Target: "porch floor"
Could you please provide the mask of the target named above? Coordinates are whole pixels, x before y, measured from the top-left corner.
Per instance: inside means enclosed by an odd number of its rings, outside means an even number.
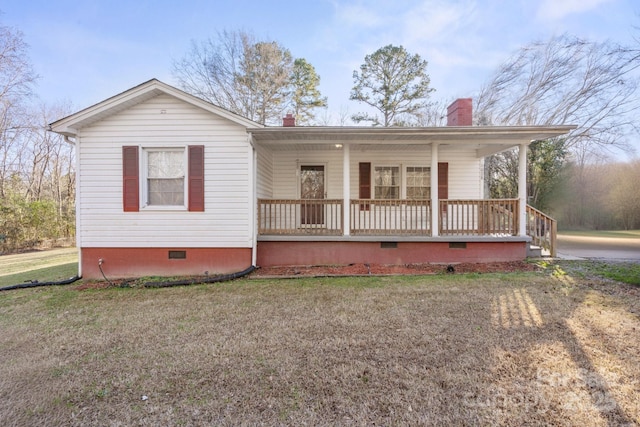
[[[259,235],[257,241],[274,242],[283,242],[287,241],[294,242],[446,242],[530,242],[532,239],[528,236],[496,235],[479,236],[475,235],[447,235],[434,237],[430,236],[385,235],[352,235],[346,236],[342,235],[338,236],[316,235]]]

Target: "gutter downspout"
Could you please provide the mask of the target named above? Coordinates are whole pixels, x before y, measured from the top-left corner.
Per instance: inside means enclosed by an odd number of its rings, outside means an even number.
[[[80,156],[79,152],[80,148],[79,146],[80,140],[77,134],[73,138],[66,134],[63,135],[64,141],[74,146],[75,148],[75,187],[76,195],[75,193],[76,239],[76,246],[78,254],[78,277],[82,277],[82,254],[81,221],[80,209],[81,201],[79,196],[80,192]],[[50,127],[49,131],[53,131]]]
[[[257,215],[257,151],[253,139],[252,134],[249,132],[247,138],[251,148],[251,154],[250,177],[251,181],[250,202],[250,216],[252,223],[252,260],[251,265],[257,267],[257,234],[258,232]]]

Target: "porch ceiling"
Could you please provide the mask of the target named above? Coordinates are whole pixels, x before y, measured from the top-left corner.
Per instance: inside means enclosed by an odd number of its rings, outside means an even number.
[[[256,142],[276,150],[287,150],[292,149],[313,151],[318,150],[339,149],[336,144],[353,144],[357,149],[368,150],[386,149],[421,150],[435,142],[439,143],[444,148],[460,148],[475,149],[479,158],[502,151],[521,144],[528,144],[533,141],[546,139],[566,134],[577,127],[570,125],[561,126],[501,126],[435,127],[382,128],[378,127],[281,127],[251,128],[247,130]]]

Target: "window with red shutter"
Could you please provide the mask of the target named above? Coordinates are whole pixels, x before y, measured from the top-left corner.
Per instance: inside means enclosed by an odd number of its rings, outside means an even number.
[[[127,212],[139,211],[141,199],[145,209],[173,209],[186,208],[190,211],[204,211],[204,146],[196,146],[160,148],[142,148],[142,157],[140,158],[140,149],[136,146],[124,146],[122,150],[123,172],[123,210]]]

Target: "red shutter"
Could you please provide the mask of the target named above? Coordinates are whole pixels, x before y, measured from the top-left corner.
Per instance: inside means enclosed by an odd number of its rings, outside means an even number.
[[[122,150],[123,166],[123,210],[126,212],[134,212],[139,211],[139,165],[138,146],[123,146]]]
[[[438,199],[440,200],[444,199],[448,199],[448,163],[444,162],[442,163],[438,163]],[[446,205],[443,205],[443,210],[446,210]]]
[[[371,199],[371,163],[364,162],[359,164],[359,199]],[[370,210],[370,205],[368,204],[360,204],[360,210]]]
[[[204,211],[204,146],[189,146],[188,159],[189,157],[188,166],[189,171],[188,184],[188,197],[189,195],[188,207],[189,211]]]
[[[438,163],[438,199],[448,199],[448,163]]]

